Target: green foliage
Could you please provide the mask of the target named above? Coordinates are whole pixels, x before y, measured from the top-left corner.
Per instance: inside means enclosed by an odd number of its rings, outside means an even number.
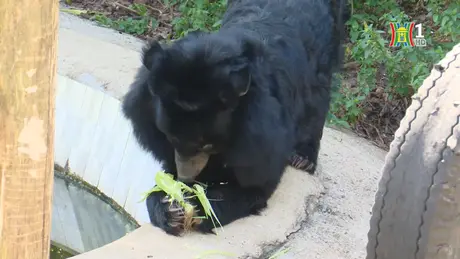
[[[347,25],[349,32],[349,43],[347,47],[347,62],[354,62],[358,66],[356,85],[352,87],[337,87],[333,94],[330,113],[328,117],[328,122],[339,126],[348,127],[355,124],[362,116],[362,106],[371,92],[375,90],[377,83],[378,68],[383,67],[387,78],[387,84],[384,90],[391,98],[409,98],[418,88],[430,72],[432,65],[440,60],[451,47],[459,40],[460,28],[457,24],[460,14],[460,8],[457,1],[446,1],[440,0],[430,1],[426,4],[421,0],[402,1],[404,6],[399,5],[393,0],[350,0],[353,15]],[[226,0],[207,1],[203,0],[164,0],[165,4],[178,5],[181,16],[173,21],[175,37],[181,37],[190,31],[199,29],[207,31],[217,30],[220,26],[220,18],[225,10]],[[424,36],[427,41],[427,47],[389,47],[391,35],[390,22],[411,22],[422,23]],[[426,19],[422,20],[418,17],[426,15]],[[338,74],[335,79],[342,78]]]
[[[357,75],[357,83],[354,87],[346,88],[342,87],[333,94],[333,101],[331,105],[330,123],[343,125],[354,124],[363,115],[361,110],[367,96],[377,87],[378,68],[383,67],[386,75],[387,84],[384,90],[390,98],[409,98],[414,93],[429,74],[432,66],[437,62],[459,41],[460,27],[453,25],[458,23],[460,9],[458,2],[430,1],[425,7],[423,0],[417,1],[403,1],[406,6],[400,6],[395,1],[387,0],[383,1],[377,0],[351,0],[353,14],[347,25],[349,30],[349,42],[347,50],[347,61],[356,63],[358,68]],[[427,42],[427,47],[389,47],[391,35],[390,22],[413,22],[423,24],[423,34]],[[419,19],[425,14],[426,20]]]
[[[173,27],[174,33],[173,38],[179,38],[184,36],[189,32],[199,30],[208,31],[214,31],[220,28],[220,22],[227,5],[227,0],[163,0],[163,6],[170,8],[174,8],[180,12],[180,16],[174,18],[171,23]],[[146,33],[150,28],[152,29],[159,25],[153,17],[149,17],[149,8],[143,4],[133,4],[126,8],[133,13],[137,13],[139,17],[124,17],[116,19],[112,19],[103,14],[98,13],[90,18],[105,26],[113,28],[126,33],[141,35]]]
[[[222,229],[222,226],[215,213],[208,199],[207,199],[205,190],[203,186],[199,184],[194,184],[192,188],[182,182],[174,180],[173,174],[165,173],[164,171],[160,171],[156,174],[155,179],[156,185],[149,191],[144,194],[144,198],[141,200],[143,201],[147,198],[150,193],[162,191],[168,194],[170,202],[176,201],[183,207],[185,212],[185,216],[193,216],[194,212],[193,205],[187,201],[189,199],[193,197],[197,197],[200,203],[205,214],[204,218],[210,218],[215,228],[216,227],[215,220]]]
[[[222,16],[226,8],[227,0],[216,0],[212,1],[208,0],[164,0],[165,4],[172,5],[177,5],[181,15],[173,20],[172,24],[174,25],[175,37],[181,37],[187,34],[188,32],[197,30],[212,31],[219,29]]]
[[[121,18],[114,20],[112,19],[100,14],[97,14],[92,18],[101,24],[129,34],[140,35],[145,34],[149,27],[156,27],[157,23],[155,19],[147,17],[142,17],[138,19],[132,18],[133,17]]]
[[[95,21],[104,26],[112,28],[125,33],[137,35],[142,35],[155,28],[159,25],[155,18],[148,16],[148,9],[145,5],[141,4],[132,4],[131,6],[127,7],[131,12],[139,14],[134,17],[122,17],[117,19],[113,19],[108,17],[104,14],[98,12],[94,13],[94,15],[89,18]]]
[[[460,3],[456,0],[407,0],[403,1],[385,0],[349,0],[352,12],[352,16],[347,25],[349,37],[346,49],[346,63],[353,63],[356,71],[355,84],[345,87],[336,87],[333,93],[331,107],[327,122],[341,126],[350,127],[363,118],[363,107],[366,103],[369,96],[377,87],[381,87],[389,99],[408,99],[416,91],[430,72],[432,66],[442,58],[460,39],[460,28],[458,21],[460,17]],[[227,0],[162,0],[164,7],[178,11],[180,15],[172,19],[173,33],[172,38],[181,38],[189,32],[197,30],[212,31],[219,29],[222,16],[226,8]],[[122,18],[114,20],[98,14],[92,18],[105,25],[128,33],[141,35],[158,25],[155,19],[150,16],[147,6],[139,4],[134,4],[128,7],[132,13],[140,14],[135,18]],[[410,22],[421,23],[423,27],[423,34],[426,40],[426,47],[389,47],[391,36],[390,22]],[[346,71],[341,75],[337,75],[335,79],[349,78],[350,71]],[[379,71],[385,74],[385,85],[380,85]],[[340,85],[336,80],[335,85]]]

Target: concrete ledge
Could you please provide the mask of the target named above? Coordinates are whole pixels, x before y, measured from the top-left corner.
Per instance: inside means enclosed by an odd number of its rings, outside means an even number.
[[[90,22],[86,21],[62,12],[60,14],[60,25],[58,35],[58,73],[75,81],[101,89],[113,97],[120,99],[124,94],[133,80],[136,71],[141,64],[140,55],[140,51],[144,43],[140,39],[114,31],[114,30],[97,26]]]
[[[383,163],[384,152],[370,145],[355,136],[331,129],[325,128],[320,154],[318,171],[319,177],[292,169],[288,169],[278,189],[269,202],[269,208],[259,216],[250,217],[236,222],[225,227],[225,231],[218,236],[205,236],[195,233],[183,238],[168,236],[158,229],[150,226],[145,204],[138,202],[144,193],[155,184],[154,177],[160,166],[150,155],[141,149],[134,138],[127,120],[121,115],[119,101],[98,90],[62,76],[58,76],[56,108],[56,162],[62,166],[67,162],[75,173],[113,199],[144,226],[123,238],[115,242],[80,256],[84,258],[136,258],[149,254],[162,256],[158,258],[190,258],[203,252],[216,250],[233,253],[239,258],[244,255],[259,256],[267,245],[283,244],[291,234],[300,230],[316,206],[323,189],[321,176],[325,174],[344,178],[343,173],[357,178],[368,178],[364,174],[376,175]],[[346,207],[356,207],[361,201],[352,199],[341,204]],[[359,193],[355,193],[357,199],[362,198]]]
[[[172,258],[184,258],[193,253],[193,248],[205,250],[219,250],[240,255],[252,252],[261,253],[261,245],[284,242],[287,236],[300,228],[300,222],[304,221],[313,210],[322,187],[319,179],[297,170],[288,169],[278,190],[269,201],[270,209],[263,212],[261,216],[247,218],[224,228],[225,232],[216,237],[211,235],[204,236],[195,233],[190,235],[191,239],[178,239],[167,235],[158,229],[150,227],[145,202],[139,203],[143,193],[155,185],[154,176],[161,166],[149,154],[141,149],[133,135],[129,123],[121,113],[119,101],[99,90],[59,75],[56,98],[56,141],[55,162],[61,166],[68,164],[73,172],[114,200],[137,220],[141,224],[148,224],[129,236],[127,240],[123,239],[107,246],[103,249],[114,247],[117,258],[129,258],[128,254],[134,251],[129,245],[123,250],[117,245],[131,244],[129,240],[162,240],[157,243],[146,245],[139,241],[135,255],[152,252],[163,254],[172,254]],[[105,258],[97,254],[102,253],[110,256],[106,258],[115,258],[108,252],[96,250],[96,258]],[[78,251],[82,250],[69,247]]]
[[[303,259],[317,253],[309,250],[309,246],[317,248],[328,249],[335,236],[348,236],[349,245],[360,249],[355,254],[362,254],[361,247],[365,246],[364,239],[368,225],[369,211],[375,190],[374,185],[379,179],[379,171],[383,164],[385,152],[352,135],[330,129],[325,127],[317,177],[288,167],[277,191],[269,201],[268,208],[259,216],[253,216],[239,220],[225,227],[223,232],[219,232],[218,236],[191,233],[181,237],[173,237],[146,223],[138,229],[119,240],[74,258],[81,259],[118,259],[140,258],[183,259],[194,258],[207,251],[218,251],[234,254],[230,257],[219,255],[212,256],[208,258],[268,258],[269,250],[282,246],[287,242],[292,242],[296,249],[277,259],[290,258]],[[329,222],[310,220],[320,203],[321,211],[328,207],[333,208],[331,204],[321,204],[322,197],[328,190],[323,187],[324,177],[332,181],[341,181],[341,185],[336,185],[331,198],[342,207],[337,208],[340,212],[339,217],[346,217],[348,221],[335,222],[332,214],[326,215]],[[320,253],[311,258],[325,259],[336,259],[342,257],[322,257]],[[353,231],[356,227],[364,232],[351,235],[346,231]],[[335,231],[320,232],[326,225]],[[337,250],[330,250],[329,254],[338,254]],[[359,240],[362,244],[356,243],[353,239]],[[351,219],[364,217],[358,221]],[[304,234],[310,230],[315,233]],[[352,213],[352,217],[344,213]]]
[[[141,223],[142,227],[115,242],[76,257],[80,258],[121,259],[137,258],[182,259],[193,258],[209,250],[233,253],[235,258],[257,257],[271,249],[283,244],[302,231],[310,223],[316,226],[314,236],[306,235],[296,239],[296,246],[303,247],[300,251],[277,258],[340,259],[337,245],[330,249],[337,232],[346,232],[356,227],[356,221],[329,221],[328,226],[335,224],[334,231],[324,231],[324,223],[309,220],[318,204],[318,199],[327,193],[323,186],[323,182],[339,180],[342,184],[333,187],[339,191],[332,192],[331,198],[322,199],[329,204],[320,204],[322,209],[334,206],[344,211],[339,217],[357,217],[364,214],[367,208],[361,203],[373,200],[373,184],[379,177],[379,171],[383,164],[385,152],[352,135],[325,128],[319,162],[318,176],[312,176],[292,169],[288,169],[278,189],[269,202],[269,207],[259,216],[248,217],[230,224],[217,236],[192,233],[182,238],[172,237],[149,225],[145,203],[138,203],[142,193],[153,186],[155,173],[160,169],[158,163],[139,147],[126,120],[121,115],[118,99],[126,92],[140,64],[139,48],[142,43],[108,29],[98,27],[61,13],[61,20],[69,18],[66,22],[62,22],[59,34],[59,49],[58,80],[56,108],[56,162],[62,166],[68,161],[73,171],[113,199]],[[356,243],[366,236],[364,232],[356,234],[357,238],[347,240],[350,247],[359,247]],[[359,221],[360,228],[368,229],[368,219]],[[324,257],[325,249],[329,249],[332,256]],[[345,192],[352,198],[343,199]],[[210,258],[229,258],[222,256],[211,256]]]
[[[207,251],[219,251],[233,254],[232,258],[239,258],[244,255],[255,255],[260,253],[264,243],[279,243],[284,242],[289,234],[299,229],[300,225],[314,209],[318,197],[322,187],[318,179],[302,172],[292,169],[288,169],[278,190],[269,202],[269,209],[265,210],[261,216],[252,216],[235,222],[226,226],[223,230],[217,230],[218,236],[212,235],[204,235],[197,233],[191,233],[179,238],[166,234],[161,230],[148,224],[121,239],[99,249],[74,257],[79,259],[90,258],[106,259],[148,258],[179,259],[193,258]]]
[[[122,33],[113,29],[105,27],[101,27],[98,23],[83,19],[65,12],[60,12],[59,23],[60,29],[64,29],[72,31],[101,42],[110,43],[129,50],[140,52],[144,44],[143,40],[125,33]],[[114,53],[115,55],[118,53]]]

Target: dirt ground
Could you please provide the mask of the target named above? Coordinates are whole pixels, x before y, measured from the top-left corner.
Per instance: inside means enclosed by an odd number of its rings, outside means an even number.
[[[395,131],[398,129],[400,120],[404,117],[405,112],[411,101],[409,98],[402,98],[398,97],[391,99],[384,90],[386,87],[386,76],[383,68],[380,68],[376,78],[377,85],[374,90],[371,91],[361,106],[362,110],[362,114],[355,124],[352,128],[355,133],[364,138],[369,140],[376,145],[384,150],[388,151],[389,145],[393,139]],[[345,64],[343,73],[344,77],[341,87],[351,89],[357,87],[357,71],[360,69],[352,62]]]
[[[154,18],[158,22],[158,26],[148,26],[150,27],[144,34],[138,35],[134,35],[142,39],[166,39],[174,34],[171,23],[174,17],[176,17],[180,15],[176,8],[166,6],[160,0],[129,0],[127,1],[119,0],[67,0],[64,2],[74,8],[89,11],[89,12],[80,16],[89,19],[94,19],[94,14],[102,14],[107,17],[114,20],[126,17],[136,18],[141,16],[139,12],[129,7],[131,5],[136,3],[145,5],[149,16]]]

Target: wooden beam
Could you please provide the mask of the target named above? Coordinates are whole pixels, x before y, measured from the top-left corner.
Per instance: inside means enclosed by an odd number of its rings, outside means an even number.
[[[58,0],[0,0],[0,259],[49,259],[53,181],[54,121],[55,86],[58,14]]]

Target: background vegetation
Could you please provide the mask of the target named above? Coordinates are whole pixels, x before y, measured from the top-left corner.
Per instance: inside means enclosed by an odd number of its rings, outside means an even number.
[[[349,0],[352,16],[347,24],[348,36],[346,46],[345,70],[337,75],[328,123],[349,128],[372,141],[383,148],[387,148],[399,123],[411,101],[410,97],[414,93],[431,71],[433,65],[441,59],[460,39],[460,27],[458,22],[460,15],[460,3],[456,0]],[[220,27],[220,19],[225,10],[226,0],[104,0],[66,0],[66,4],[80,9],[72,12],[104,25],[143,38],[158,38],[166,40],[182,37],[189,32],[197,29],[213,31]],[[389,22],[414,22],[423,24],[423,34],[427,42],[427,47],[388,47],[391,36]]]

